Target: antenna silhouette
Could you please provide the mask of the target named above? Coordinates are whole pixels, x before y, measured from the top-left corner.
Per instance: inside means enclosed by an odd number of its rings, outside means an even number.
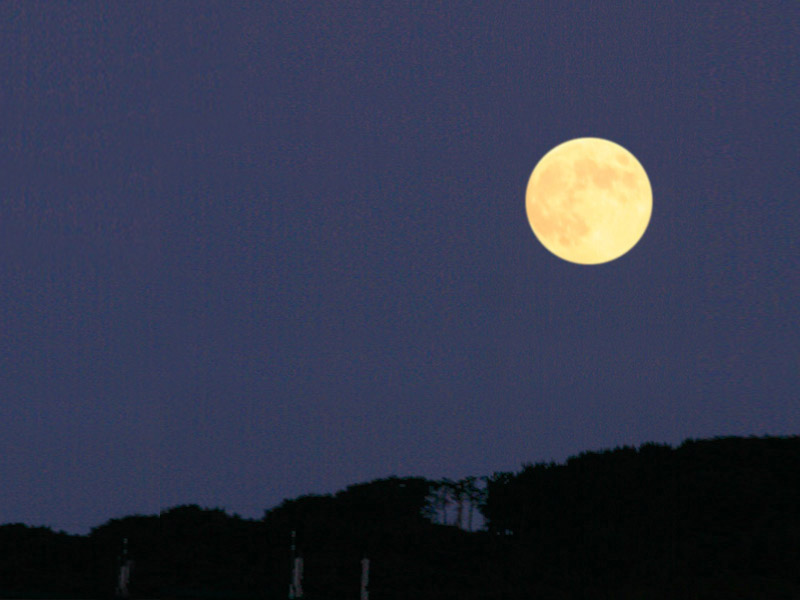
[[[123,548],[120,563],[120,567],[116,592],[116,597],[119,598],[126,599],[130,597],[129,587],[130,573],[133,565],[133,561],[129,559],[128,552],[128,538],[123,538]]]
[[[292,574],[288,598],[292,600],[303,597],[302,585],[303,559],[296,556],[296,531],[293,529],[291,539]]]

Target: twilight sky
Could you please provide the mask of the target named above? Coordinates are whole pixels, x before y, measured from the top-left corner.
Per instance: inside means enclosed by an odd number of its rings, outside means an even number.
[[[523,462],[560,461],[581,451],[722,435],[800,434],[800,330],[798,117],[800,5],[796,2],[396,2],[43,2],[25,0],[0,3],[0,523],[17,521],[83,533],[111,518],[193,502],[254,518],[285,499],[391,475],[456,478],[519,469]],[[538,243],[527,222],[523,194],[533,167],[550,148],[571,138],[605,137],[629,149],[648,171],[655,205],[648,230],[632,252],[608,264],[586,267],[559,260]]]

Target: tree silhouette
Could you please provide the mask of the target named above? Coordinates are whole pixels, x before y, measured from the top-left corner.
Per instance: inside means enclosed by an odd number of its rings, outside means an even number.
[[[282,502],[256,521],[195,505],[178,506],[150,516],[137,515],[111,520],[81,537],[18,524],[0,525],[0,598],[110,598],[114,593],[122,539],[127,538],[135,566],[129,587],[133,598],[245,600],[285,596],[291,574],[290,532],[297,531],[297,551],[305,560],[304,592],[307,600],[343,600],[357,597],[361,558],[371,559],[370,592],[380,600],[477,599],[578,599],[593,598],[681,600],[691,598],[735,600],[800,598],[800,545],[800,436],[784,438],[717,438],[710,440],[688,440],[676,448],[654,443],[579,454],[562,463],[525,463],[518,472],[498,472],[484,478],[465,477],[458,481],[392,477],[353,485],[333,495],[308,495]],[[472,533],[474,508],[483,515],[486,529]],[[457,510],[450,526],[447,511],[454,504]]]
[[[476,509],[481,510],[485,494],[483,489],[479,488],[477,485],[478,478],[474,476],[466,476],[463,481],[463,487],[469,503],[468,526],[468,531],[473,531],[473,514]],[[486,478],[480,478],[484,480]]]

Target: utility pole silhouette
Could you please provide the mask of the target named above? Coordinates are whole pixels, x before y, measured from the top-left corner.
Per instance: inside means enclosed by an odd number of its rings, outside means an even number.
[[[288,598],[291,600],[297,599],[303,597],[302,584],[303,558],[296,556],[296,531],[293,530],[291,540],[291,552],[292,574],[291,582],[289,588],[289,593]]]
[[[370,562],[368,558],[363,558],[361,562],[362,567],[360,600],[368,600],[368,591],[367,589],[369,577],[369,566]]]
[[[115,594],[117,598],[126,599],[130,597],[129,587],[131,569],[134,562],[128,558],[128,538],[123,538],[123,549],[120,563],[120,567],[116,592]]]

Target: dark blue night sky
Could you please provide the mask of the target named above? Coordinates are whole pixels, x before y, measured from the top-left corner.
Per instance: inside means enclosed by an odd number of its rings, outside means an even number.
[[[585,450],[726,435],[800,434],[800,330],[798,117],[800,5],[796,2],[309,2],[8,2],[0,3],[0,488],[0,523],[17,521],[83,533],[111,518],[194,502],[255,518],[284,499],[387,476],[462,477],[518,469],[523,462],[559,461]],[[532,168],[550,148],[574,137],[605,137],[631,150],[648,172],[655,202],[648,231],[631,253],[604,265],[580,266],[555,258],[535,239],[525,216],[524,193]]]

